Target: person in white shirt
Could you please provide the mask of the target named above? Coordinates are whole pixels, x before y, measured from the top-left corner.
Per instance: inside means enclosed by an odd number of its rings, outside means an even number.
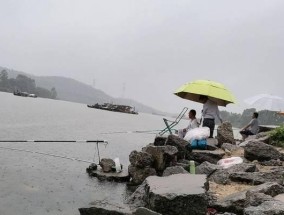
[[[188,114],[189,120],[189,124],[186,128],[182,129],[179,129],[177,132],[177,133],[180,138],[184,138],[187,132],[192,129],[199,127],[199,125],[196,118],[196,111],[192,109],[193,110],[190,110]]]
[[[246,137],[250,135],[254,135],[258,133],[259,129],[259,122],[257,118],[258,118],[258,113],[256,112],[254,112],[252,116],[252,120],[249,123],[249,124],[244,127],[240,130],[240,134],[242,135],[243,139],[244,141]]]
[[[215,119],[218,118],[222,124],[222,122],[223,122],[221,117],[220,114],[217,103],[211,100],[206,96],[201,95],[199,98],[200,101],[204,104],[202,112],[203,122],[202,126],[205,127],[209,127],[210,131],[210,135],[209,138],[213,138],[213,134],[215,126]]]

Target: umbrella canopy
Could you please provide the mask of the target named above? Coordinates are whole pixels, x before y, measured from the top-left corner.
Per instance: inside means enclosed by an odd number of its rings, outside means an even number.
[[[209,99],[214,101],[216,102],[218,106],[225,106],[230,103],[236,103],[236,101],[233,95],[223,84],[212,81],[206,80],[195,80],[197,81],[190,82],[183,85],[179,88],[178,88],[174,94],[182,98],[187,99],[193,101],[202,103],[199,99],[200,95],[208,96]]]
[[[279,111],[284,110],[284,99],[281,97],[273,95],[267,94],[261,94],[245,99],[244,101],[252,107],[258,108],[258,109],[262,110]]]

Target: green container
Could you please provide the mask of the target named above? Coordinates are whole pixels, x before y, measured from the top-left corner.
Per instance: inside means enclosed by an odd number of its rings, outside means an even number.
[[[195,162],[192,160],[190,160],[190,172],[191,174],[195,174]]]

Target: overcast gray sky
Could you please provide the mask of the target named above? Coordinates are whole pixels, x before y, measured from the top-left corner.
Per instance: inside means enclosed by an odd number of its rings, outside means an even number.
[[[183,106],[193,107],[200,111],[202,105],[176,97],[173,93],[183,83],[198,79],[207,79],[220,82],[230,89],[239,101],[239,105],[228,105],[226,110],[235,112],[239,112],[246,108],[242,101],[246,98],[261,93],[270,93],[284,97],[283,83],[284,45],[284,0],[278,0],[136,0],[0,0],[0,65],[36,75],[54,75],[70,77],[91,85],[94,78],[96,87],[115,97],[121,97],[123,93],[123,85],[125,85],[124,97],[131,98],[158,109],[171,112],[179,112]]]

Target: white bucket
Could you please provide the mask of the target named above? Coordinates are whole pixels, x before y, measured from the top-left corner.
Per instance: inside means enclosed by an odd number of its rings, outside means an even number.
[[[121,166],[119,159],[120,158],[116,158],[114,159],[116,170],[117,174],[118,173],[122,171]]]

